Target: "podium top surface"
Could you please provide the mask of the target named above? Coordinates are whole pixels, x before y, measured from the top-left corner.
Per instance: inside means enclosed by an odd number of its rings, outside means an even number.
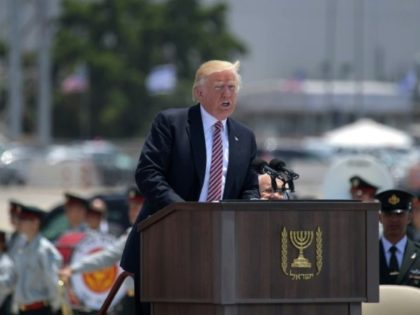
[[[224,200],[220,202],[180,202],[171,204],[160,210],[145,220],[139,223],[138,230],[143,230],[161,220],[175,211],[296,211],[366,211],[371,212],[380,210],[380,203],[375,201],[373,202],[364,202],[352,200],[344,200],[318,199],[314,200],[287,200],[278,201],[256,200]]]

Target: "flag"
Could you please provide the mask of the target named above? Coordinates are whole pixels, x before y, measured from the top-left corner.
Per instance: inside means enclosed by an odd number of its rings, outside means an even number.
[[[162,64],[164,65],[159,65],[153,68],[149,74],[146,79],[146,86],[149,92],[156,94],[163,93],[169,93],[175,88],[176,84],[176,70],[175,65],[171,64]]]
[[[414,69],[409,69],[404,76],[398,83],[399,90],[401,94],[411,94],[414,90],[417,84],[418,80],[416,73]]]
[[[88,70],[86,65],[80,65],[78,66],[77,66],[73,73],[72,73],[64,79],[61,85],[61,90],[64,94],[81,93],[86,91],[89,89]]]

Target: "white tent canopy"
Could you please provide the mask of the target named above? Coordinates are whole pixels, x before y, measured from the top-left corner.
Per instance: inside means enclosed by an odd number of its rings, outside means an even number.
[[[353,123],[325,133],[323,138],[326,144],[336,147],[349,148],[410,148],[413,144],[413,138],[408,134],[397,129],[379,123],[370,119],[361,119]]]

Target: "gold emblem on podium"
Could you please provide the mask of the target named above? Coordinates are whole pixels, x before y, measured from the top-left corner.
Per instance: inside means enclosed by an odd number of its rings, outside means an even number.
[[[281,233],[281,267],[284,274],[290,277],[294,280],[310,280],[315,276],[319,275],[322,269],[323,263],[322,232],[319,226],[318,226],[315,231],[309,230],[294,230],[288,231],[284,226]],[[289,254],[289,240],[292,245],[291,250],[295,249],[294,252],[298,252],[291,257],[295,257],[290,264],[288,260]],[[314,234],[315,236],[315,250],[311,246],[314,241]],[[308,257],[313,257],[314,262],[311,262]],[[310,253],[312,255],[305,255],[305,251]]]

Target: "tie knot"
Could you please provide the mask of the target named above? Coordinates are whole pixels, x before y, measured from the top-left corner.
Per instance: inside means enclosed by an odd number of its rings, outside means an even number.
[[[391,246],[389,250],[391,254],[392,254],[396,253],[397,249],[397,247],[393,245],[394,246]]]
[[[223,125],[221,121],[217,121],[214,125],[215,129],[215,131],[221,131],[223,129]]]

